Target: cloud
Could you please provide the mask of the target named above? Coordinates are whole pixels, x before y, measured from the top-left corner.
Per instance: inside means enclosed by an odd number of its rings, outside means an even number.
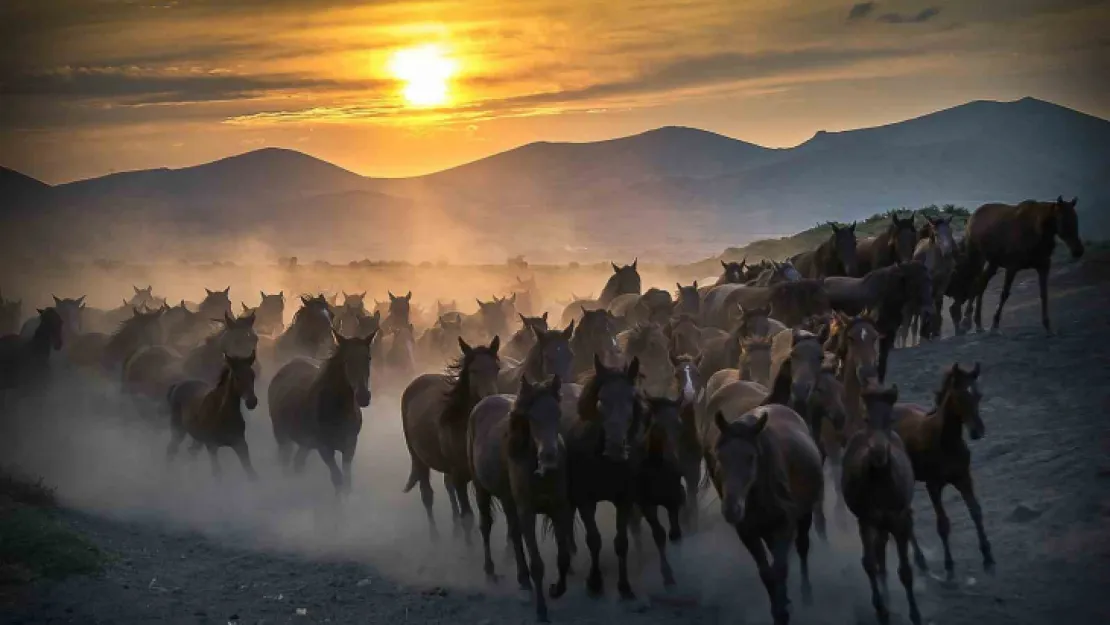
[[[934,18],[940,14],[941,10],[939,7],[928,7],[915,14],[910,15],[906,15],[895,13],[886,13],[881,15],[876,18],[877,21],[890,24],[903,24],[924,23]]]
[[[847,17],[849,21],[859,20],[864,18],[871,14],[876,6],[876,2],[860,2],[853,5],[850,10]]]

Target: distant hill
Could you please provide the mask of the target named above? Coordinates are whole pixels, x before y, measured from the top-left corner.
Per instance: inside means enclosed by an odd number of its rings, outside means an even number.
[[[693,128],[667,127],[624,138],[588,143],[533,143],[448,170],[408,179],[366,178],[300,152],[272,147],[193,167],[130,172],[50,187],[9,170],[0,170],[4,219],[34,220],[12,244],[34,253],[43,236],[65,253],[124,257],[136,254],[231,254],[247,239],[279,253],[342,260],[367,257],[417,260],[447,258],[491,263],[522,252],[536,262],[642,257],[675,262],[714,255],[728,247],[804,229],[818,220],[859,218],[894,208],[950,203],[973,208],[983,202],[1078,196],[1083,234],[1090,238],[1110,237],[1110,122],[1040,100],[1027,98],[1013,102],[977,101],[895,124],[841,132],[821,132],[795,148],[770,149]]]

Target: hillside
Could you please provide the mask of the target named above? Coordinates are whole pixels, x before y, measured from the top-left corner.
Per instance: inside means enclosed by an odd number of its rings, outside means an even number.
[[[624,138],[587,143],[534,143],[435,174],[405,179],[366,178],[300,152],[272,147],[193,167],[121,173],[49,188],[9,171],[0,176],[0,184],[25,190],[5,195],[5,217],[34,215],[36,232],[72,254],[125,256],[133,254],[202,252],[207,239],[250,237],[284,253],[337,260],[363,257],[417,260],[440,258],[491,263],[522,252],[537,262],[595,261],[636,255],[672,263],[712,255],[727,247],[796,231],[822,219],[851,220],[898,207],[951,204],[973,207],[985,202],[1077,195],[1084,237],[1110,237],[1110,122],[1050,103],[1027,98],[1013,102],[974,102],[898,123],[845,132],[821,132],[794,148],[772,150],[698,129],[667,127]],[[27,236],[11,242],[35,254]],[[216,256],[227,252],[220,245],[207,252]],[[158,245],[137,244],[153,237]]]

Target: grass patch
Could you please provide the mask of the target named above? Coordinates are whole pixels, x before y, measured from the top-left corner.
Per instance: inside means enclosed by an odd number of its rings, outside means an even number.
[[[105,556],[95,545],[56,518],[54,491],[39,479],[29,478],[8,467],[0,467],[0,586],[25,583],[38,578],[59,579],[72,575],[93,574],[101,571]]]

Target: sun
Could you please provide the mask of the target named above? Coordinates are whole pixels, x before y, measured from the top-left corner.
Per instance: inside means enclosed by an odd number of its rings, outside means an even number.
[[[450,81],[457,69],[457,63],[446,56],[442,48],[434,43],[395,51],[389,61],[389,70],[393,76],[404,83],[402,93],[405,99],[411,106],[424,107],[441,105],[448,102]]]

